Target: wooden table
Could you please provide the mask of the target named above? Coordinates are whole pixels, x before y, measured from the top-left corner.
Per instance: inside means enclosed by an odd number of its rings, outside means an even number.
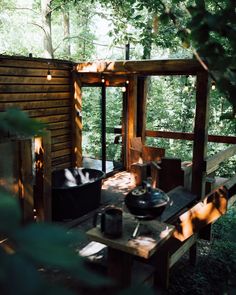
[[[123,214],[123,232],[121,238],[113,239],[108,238],[102,234],[99,228],[91,228],[86,234],[91,240],[99,242],[108,246],[108,275],[113,278],[123,286],[127,286],[131,284],[132,268],[133,261],[136,256],[146,259],[149,259],[157,250],[172,234],[174,230],[174,226],[157,220],[143,221],[140,228],[140,232],[135,239],[131,238],[134,230],[137,224],[137,220],[130,214],[125,212]]]

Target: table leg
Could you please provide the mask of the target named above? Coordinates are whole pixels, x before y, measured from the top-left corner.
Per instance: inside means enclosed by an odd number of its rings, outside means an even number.
[[[108,247],[108,275],[116,281],[123,287],[128,286],[131,284],[132,261],[132,255],[123,252],[112,248]]]
[[[156,261],[156,269],[154,275],[154,286],[158,287],[162,287],[164,289],[168,289],[169,285],[169,280],[170,262],[170,255],[168,251],[164,251],[159,255],[157,256]]]

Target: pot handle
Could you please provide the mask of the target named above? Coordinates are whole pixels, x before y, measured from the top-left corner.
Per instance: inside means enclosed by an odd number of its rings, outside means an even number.
[[[105,228],[105,216],[104,212],[96,212],[93,217],[93,227],[97,227],[98,221],[99,217],[100,219],[100,228],[101,232],[104,232]]]
[[[151,192],[152,186],[151,187],[151,182],[149,181],[143,181],[142,184],[143,189],[146,189],[147,192]]]

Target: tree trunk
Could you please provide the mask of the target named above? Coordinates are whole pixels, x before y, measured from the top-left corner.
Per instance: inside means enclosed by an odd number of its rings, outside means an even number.
[[[64,33],[64,53],[67,55],[68,59],[71,55],[71,46],[69,36],[70,38],[70,22],[69,11],[64,10],[62,11],[63,15],[63,19]]]
[[[52,0],[41,0],[41,9],[42,21],[44,33],[44,41],[43,39],[44,47],[44,56],[47,58],[52,58],[54,57],[53,54],[52,37],[51,30],[51,15],[50,2],[51,4]]]
[[[146,37],[144,41],[143,48],[143,54],[142,59],[144,59],[146,60],[151,58],[152,44],[153,43],[152,38],[152,26],[153,20],[154,19],[150,18],[149,19],[147,22],[146,28],[145,29],[145,33]]]

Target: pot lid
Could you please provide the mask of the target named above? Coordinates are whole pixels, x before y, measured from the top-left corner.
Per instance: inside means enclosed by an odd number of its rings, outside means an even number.
[[[145,208],[152,208],[164,206],[170,201],[169,197],[165,192],[158,188],[152,188],[150,183],[146,182],[143,182],[143,185],[137,187],[129,192],[125,199],[125,204],[126,202],[127,207],[132,206],[132,207]]]

